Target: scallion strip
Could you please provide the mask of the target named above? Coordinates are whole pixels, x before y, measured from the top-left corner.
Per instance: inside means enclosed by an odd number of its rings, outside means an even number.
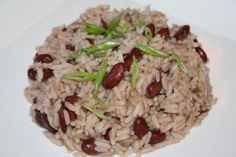
[[[94,58],[101,58],[106,57],[107,53],[105,52],[98,52],[93,54]]]
[[[108,29],[111,31],[115,29],[117,27],[118,27],[121,19],[121,15],[119,15],[117,16],[111,20],[108,26]]]
[[[131,67],[132,68],[132,72],[130,73],[132,73],[131,80],[131,85],[134,90],[136,87],[138,76],[138,67],[137,58],[136,60],[135,56],[133,56],[133,59]]]
[[[93,97],[96,102],[104,108],[108,108],[109,107],[104,101],[100,99],[95,95]]]
[[[95,109],[90,105],[86,104],[81,105],[86,109],[93,113],[94,114],[99,118],[104,120],[108,120],[109,118],[108,117],[103,114],[105,113],[100,112]]]
[[[96,79],[96,75],[92,74],[93,73],[83,72],[74,72],[72,73],[63,75],[63,76],[62,78],[66,80],[70,80],[79,82],[84,81],[91,81]]]
[[[176,63],[180,69],[184,72],[188,74],[189,72],[188,68],[187,68],[183,62],[182,62],[180,57],[174,52],[171,53],[172,58],[176,61]]]
[[[144,53],[148,55],[150,55],[156,57],[166,57],[168,56],[164,53],[150,46],[142,44],[136,44],[134,47],[139,49]]]
[[[150,29],[151,28],[145,27],[144,32],[144,34],[147,40],[151,40],[153,37],[152,33]]]
[[[96,95],[101,85],[103,79],[106,73],[107,69],[108,63],[107,59],[105,59],[102,64],[101,67],[101,68],[98,72],[95,82],[95,87],[94,92]]]
[[[92,34],[97,35],[102,34],[106,32],[106,28],[105,30],[103,27],[96,25],[88,23],[84,24],[86,25],[85,29],[83,30],[89,34]]]

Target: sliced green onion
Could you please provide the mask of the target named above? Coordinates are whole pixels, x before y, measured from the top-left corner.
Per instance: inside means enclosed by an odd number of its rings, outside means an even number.
[[[144,30],[144,34],[146,38],[146,39],[151,40],[153,37],[151,30],[147,27],[146,26]]]
[[[124,36],[124,33],[118,30],[114,30],[112,33],[115,38],[119,38]]]
[[[136,59],[134,55],[133,58],[133,59],[131,67],[132,67],[132,71],[131,84],[132,88],[135,89],[136,87],[138,75],[138,64]]]
[[[95,45],[93,45],[89,47],[82,49],[87,53],[85,54],[89,55],[97,51],[101,51],[111,49],[120,45],[121,43],[122,42],[114,41],[104,41],[106,42],[99,43]]]
[[[66,80],[70,80],[79,82],[86,81],[91,81],[96,79],[96,75],[92,74],[93,73],[83,72],[74,72],[72,73],[63,75],[63,76],[62,78]]]
[[[125,23],[121,31],[123,33],[127,33],[129,31],[129,27],[127,23]]]
[[[112,39],[113,37],[113,36],[112,32],[108,31],[106,34],[105,40],[107,40],[107,41]]]
[[[104,108],[108,108],[109,107],[104,101],[100,99],[96,96],[93,96],[94,100],[100,105]]]
[[[108,63],[107,59],[105,60],[104,60],[101,66],[101,68],[98,72],[95,82],[95,87],[94,92],[96,95],[101,85],[103,79],[106,73],[108,64],[107,61]]]
[[[156,57],[164,57],[168,56],[164,53],[150,46],[142,44],[136,44],[134,47],[139,49],[144,53],[148,55],[150,55]]]
[[[184,72],[188,74],[189,72],[188,68],[187,68],[183,62],[182,62],[180,57],[174,52],[173,53],[172,51],[171,56],[175,59],[176,63],[180,69]]]
[[[98,52],[93,54],[94,58],[101,58],[106,57],[107,53],[105,52]]]
[[[117,27],[118,27],[121,19],[121,15],[116,16],[115,18],[111,20],[108,26],[108,29],[111,31],[115,29]]]
[[[72,58],[76,58],[80,56],[81,55],[83,51],[81,50],[77,51],[74,51],[71,55]]]
[[[89,34],[92,34],[97,35],[105,33],[106,31],[103,27],[96,25],[88,23],[84,24],[86,25],[86,28],[83,30]]]
[[[109,118],[108,117],[103,114],[105,113],[100,112],[95,109],[90,105],[86,104],[81,105],[86,109],[93,113],[94,114],[99,118],[104,120],[108,120]]]
[[[140,28],[144,26],[146,24],[142,21],[138,21],[137,26]]]

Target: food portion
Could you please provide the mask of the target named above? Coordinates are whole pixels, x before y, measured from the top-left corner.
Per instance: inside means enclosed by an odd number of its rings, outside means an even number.
[[[43,45],[39,46],[32,65],[28,68],[28,76],[30,84],[25,90],[25,96],[31,104],[31,114],[33,121],[46,130],[45,135],[57,145],[64,146],[76,156],[87,155],[114,155],[127,156],[132,153],[143,154],[180,141],[187,135],[192,127],[199,125],[207,115],[215,101],[209,79],[209,70],[206,65],[208,57],[188,25],[177,26],[179,25],[168,26],[166,17],[163,13],[149,9],[141,10],[136,9],[110,10],[108,6],[102,5],[95,8],[91,8],[81,15],[79,19],[67,26],[60,26],[53,28],[52,32]]]

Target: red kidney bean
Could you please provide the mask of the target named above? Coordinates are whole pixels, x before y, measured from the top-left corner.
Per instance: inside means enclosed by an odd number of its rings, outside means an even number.
[[[27,70],[29,71],[27,72],[28,74],[28,78],[34,81],[36,81],[37,71],[35,69],[31,68]]]
[[[107,29],[108,27],[107,23],[105,22],[103,18],[101,18],[101,23],[103,28]]]
[[[75,46],[71,44],[66,44],[65,47],[66,49],[71,51],[75,51]]]
[[[159,35],[166,40],[168,40],[170,37],[170,33],[169,28],[165,27],[167,28],[161,28],[158,32],[157,34],[161,34]]]
[[[135,57],[138,61],[142,59],[143,58],[143,54],[139,49],[135,48],[133,48],[129,54],[125,54],[124,56],[124,60],[125,66],[127,71],[129,71],[131,67],[133,59],[133,56],[135,56]]]
[[[141,117],[137,117],[134,122],[133,128],[135,133],[138,138],[141,138],[148,133],[149,129],[149,126],[147,124],[145,119]]]
[[[166,138],[166,134],[165,133],[161,133],[160,130],[155,130],[150,133],[152,133],[149,143],[150,144],[152,145],[163,142],[163,140],[164,142]]]
[[[45,113],[40,113],[40,111],[36,110],[35,111],[36,115],[35,113],[35,119],[38,125],[41,127],[46,129],[50,132],[54,134],[58,131],[56,130],[52,127],[51,126],[49,123],[47,116]]]
[[[70,95],[65,97],[65,101],[70,103],[73,104],[77,102],[79,102],[77,101],[81,98],[76,95]]]
[[[182,40],[186,39],[190,32],[190,26],[189,25],[185,25],[183,26],[175,33],[174,38],[177,40]]]
[[[146,91],[146,95],[148,98],[152,98],[158,95],[158,93],[159,95],[162,88],[162,85],[161,81],[157,82],[155,82],[157,81],[153,82],[147,86]]]
[[[35,62],[46,63],[54,62],[52,61],[54,60],[52,56],[48,54],[42,54],[38,55],[38,53],[35,58]]]
[[[65,108],[65,103],[63,102],[61,102],[62,105],[61,110],[66,110],[68,112],[70,119],[70,121],[73,121],[77,119],[77,114],[73,111],[71,110],[66,107]]]
[[[96,155],[99,153],[95,150],[96,144],[95,146],[95,141],[92,137],[91,139],[84,140],[82,144],[81,143],[81,147],[82,151],[89,155]]]
[[[108,140],[109,141],[110,141],[110,137],[109,134],[111,130],[111,128],[107,129],[105,136],[104,134],[104,139]]]
[[[94,45],[94,39],[90,38],[86,38],[87,41],[92,45]]]
[[[118,63],[112,67],[111,71],[105,76],[102,82],[103,87],[107,89],[111,89],[120,83],[120,81],[124,78],[125,68],[125,64],[120,62],[121,63]]]
[[[195,49],[196,51],[199,55],[205,64],[206,62],[207,64],[208,58],[204,50],[200,47],[196,47]]]
[[[65,121],[64,112],[62,112],[66,109],[65,108],[62,104],[62,106],[58,112],[59,120],[59,126],[62,132],[65,133],[66,133],[67,129],[66,122]]]
[[[155,25],[152,23],[151,23],[148,25],[147,26],[150,30],[152,34],[153,38],[155,35]]]
[[[43,76],[42,81],[45,81],[54,76],[53,71],[52,69],[48,68],[44,68],[43,71]]]

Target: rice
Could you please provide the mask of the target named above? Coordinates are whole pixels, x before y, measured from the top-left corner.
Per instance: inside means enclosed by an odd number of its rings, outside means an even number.
[[[189,26],[183,26],[174,25],[170,28],[167,24],[167,18],[163,13],[152,10],[148,7],[142,11],[137,9],[110,10],[109,6],[105,5],[101,5],[97,7],[87,9],[85,13],[81,14],[80,18],[68,26],[59,26],[52,29],[51,35],[47,37],[45,43],[37,48],[37,54],[34,59],[34,63],[30,67],[28,71],[29,83],[31,84],[25,88],[25,96],[32,105],[30,109],[30,114],[34,122],[45,129],[44,134],[52,142],[59,146],[64,146],[76,156],[96,155],[105,156],[111,156],[117,154],[121,156],[128,156],[133,153],[141,155],[180,141],[187,135],[192,127],[198,126],[207,115],[216,101],[212,93],[212,89],[209,79],[209,70],[205,63],[207,58],[199,43],[196,39],[196,35],[189,32],[185,35]],[[156,57],[145,54],[138,61],[138,69],[137,82],[135,88],[132,87],[131,82],[132,70],[125,70],[124,76],[114,88],[106,89],[103,83],[98,90],[97,97],[106,103],[109,108],[102,108],[94,98],[94,91],[95,85],[94,80],[76,82],[71,80],[64,80],[63,76],[76,71],[80,71],[97,74],[102,65],[104,58],[96,58],[92,55],[87,55],[83,53],[74,60],[75,65],[72,64],[71,57],[72,51],[77,51],[90,46],[104,41],[104,34],[95,35],[84,32],[85,27],[83,23],[87,22],[92,24],[101,25],[106,29],[104,22],[109,25],[109,21],[122,14],[119,24],[120,29],[127,23],[129,31],[125,33],[123,37],[117,38],[121,43],[118,48],[106,50],[107,65],[106,76],[118,63],[126,64],[127,54],[132,52],[137,43],[148,45],[158,50],[167,54],[167,57]],[[171,57],[174,51],[188,69],[190,73],[186,74]],[[157,94],[150,98],[148,89],[153,81],[159,85],[160,89]],[[84,107],[84,103],[92,106],[94,110],[100,111],[109,120],[98,118],[100,117]],[[145,34],[145,29],[149,29],[152,33],[153,29],[151,25],[155,27],[151,39],[148,39]],[[139,21],[143,22],[143,26],[138,26]],[[170,34],[165,34],[167,28]],[[145,134],[141,135],[143,130],[145,130]],[[182,34],[177,34],[182,31]]]

